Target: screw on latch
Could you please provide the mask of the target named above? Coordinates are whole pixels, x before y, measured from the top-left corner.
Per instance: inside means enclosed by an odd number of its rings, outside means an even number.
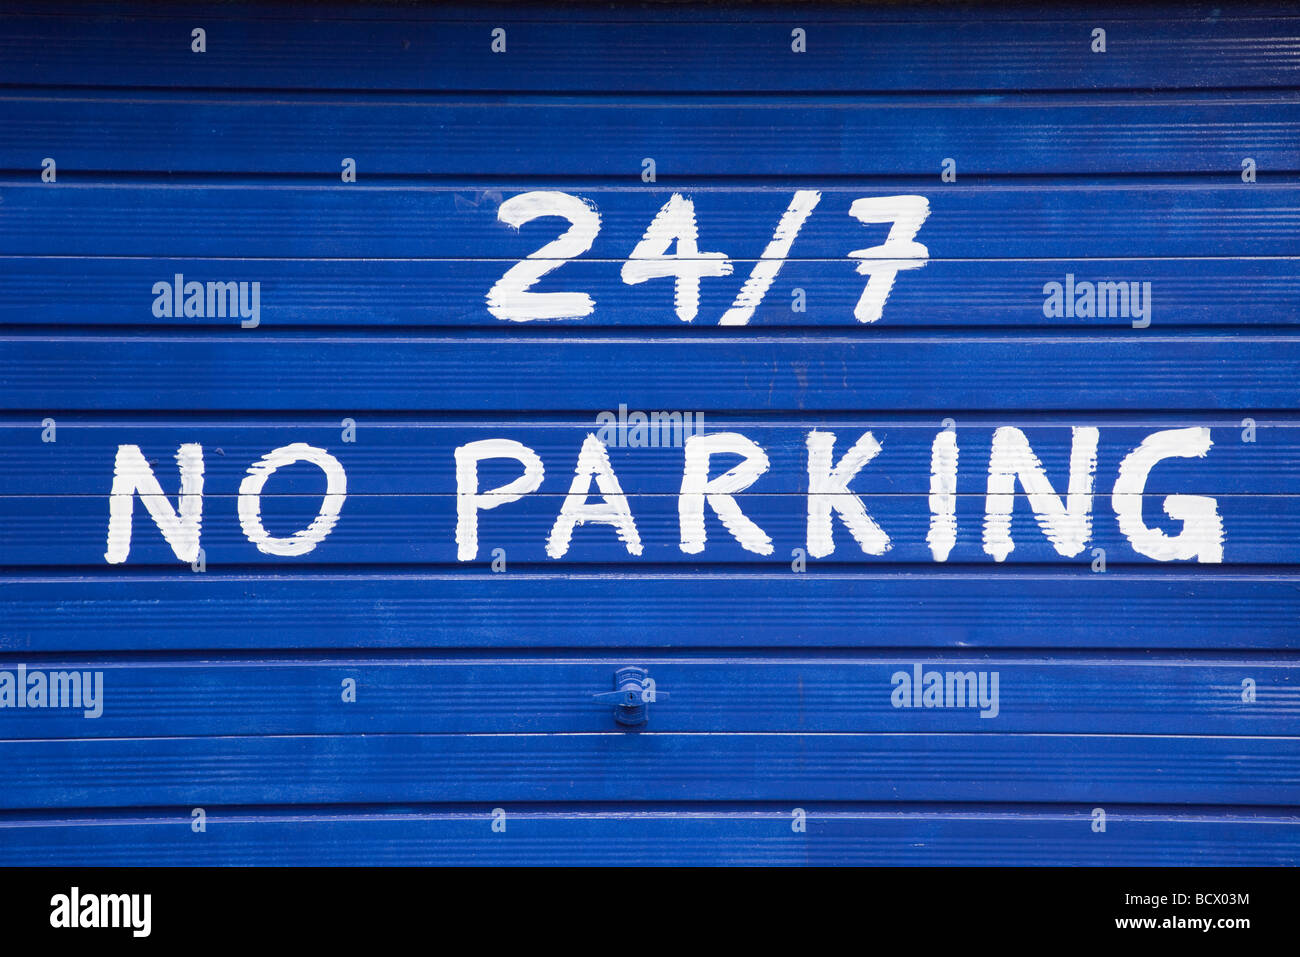
[[[666,692],[658,691],[654,681],[643,668],[629,666],[618,669],[614,676],[614,691],[593,694],[594,700],[614,705],[614,719],[620,724],[630,726],[644,725],[648,720],[648,704],[669,696]]]

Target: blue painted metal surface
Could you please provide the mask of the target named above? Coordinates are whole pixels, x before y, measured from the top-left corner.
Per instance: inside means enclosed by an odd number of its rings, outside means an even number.
[[[1300,861],[1300,56],[1300,18],[1287,6],[562,6],[64,5],[13,0],[0,15],[0,755],[0,863],[1294,864]],[[677,435],[649,445],[607,426],[630,412],[689,414],[697,437],[740,436],[699,470]],[[735,497],[755,536],[716,494],[703,500],[703,542],[689,543],[691,496],[745,459],[736,441],[765,460]],[[1178,429],[1204,434],[1206,448],[1156,459],[1138,482],[1139,449]],[[610,693],[649,674],[656,699],[621,724]],[[487,439],[532,451],[540,468],[501,454],[458,469],[466,450]],[[585,293],[591,304],[550,317],[523,293]],[[617,529],[607,511],[559,521],[585,490],[627,512]],[[1010,553],[999,552],[999,474],[1011,470]],[[870,452],[840,487],[824,472],[856,445]],[[925,197],[912,246],[894,197]],[[543,249],[568,229],[555,204],[569,210],[577,245]],[[889,540],[885,548],[852,519],[858,506]],[[833,432],[832,462],[816,465],[811,448]],[[1008,453],[1009,428],[1020,430],[1033,454]],[[551,213],[509,222],[522,202]]]

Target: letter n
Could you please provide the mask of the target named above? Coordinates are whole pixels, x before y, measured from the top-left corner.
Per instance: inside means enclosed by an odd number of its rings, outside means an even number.
[[[120,445],[117,452],[110,501],[110,513],[105,560],[113,564],[125,562],[129,554],[132,530],[134,498],[137,493],[165,539],[179,560],[192,564],[199,554],[203,482],[203,458],[201,444],[181,444],[175,456],[180,469],[181,487],[178,512],[172,507],[151,467],[137,445]]]

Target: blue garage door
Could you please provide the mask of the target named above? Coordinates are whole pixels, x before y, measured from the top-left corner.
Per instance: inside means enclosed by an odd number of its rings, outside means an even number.
[[[12,0],[0,21],[0,507],[0,861],[10,863],[1295,863],[1300,857],[1300,337],[1300,18],[1284,7],[618,6],[62,6]]]

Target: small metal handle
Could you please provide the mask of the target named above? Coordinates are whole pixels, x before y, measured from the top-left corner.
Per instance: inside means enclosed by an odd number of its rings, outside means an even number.
[[[669,696],[666,692],[659,691],[645,669],[633,666],[619,668],[614,675],[614,690],[593,694],[593,700],[614,705],[614,718],[619,724],[634,726],[645,724],[648,720],[648,704]]]

